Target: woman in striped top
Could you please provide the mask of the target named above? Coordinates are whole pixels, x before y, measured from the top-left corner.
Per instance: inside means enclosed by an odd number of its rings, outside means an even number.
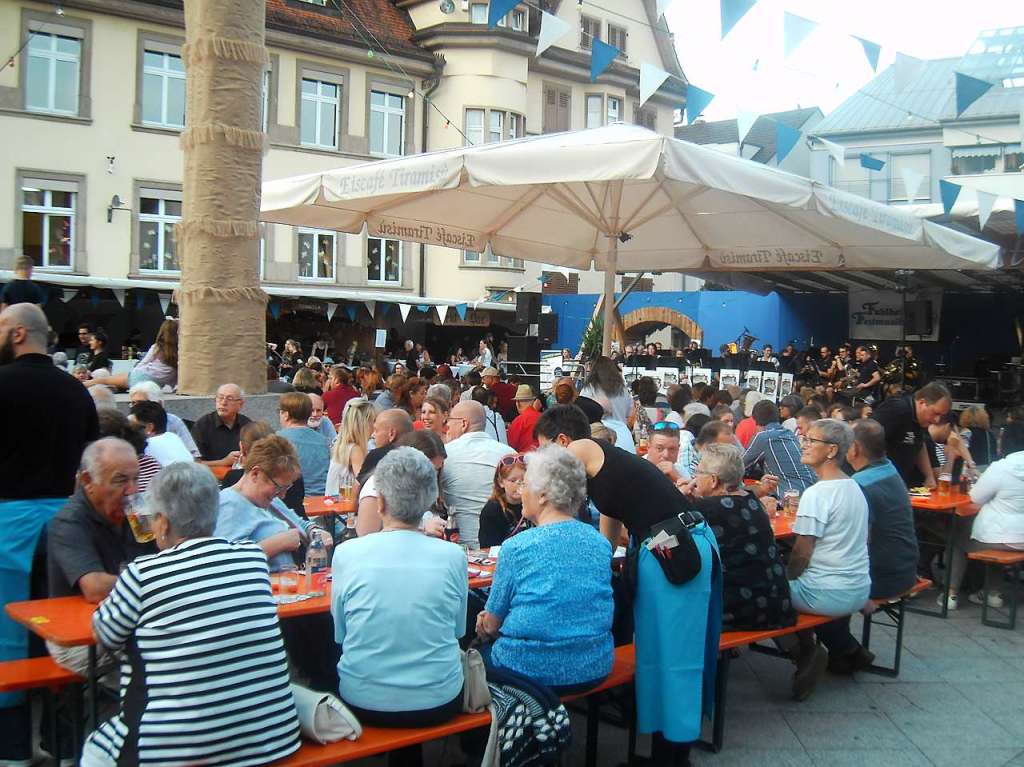
[[[299,730],[275,604],[270,589],[266,554],[255,544],[211,537],[218,510],[218,486],[209,470],[197,464],[176,463],[163,469],[152,482],[148,493],[157,512],[152,524],[160,553],[135,560],[120,576],[112,592],[93,615],[93,629],[98,643],[121,654],[121,711],[91,734],[84,747],[81,765],[150,764],[262,765],[289,755],[299,748]]]

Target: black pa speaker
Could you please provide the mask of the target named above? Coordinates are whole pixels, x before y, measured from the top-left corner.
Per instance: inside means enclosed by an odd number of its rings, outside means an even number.
[[[932,302],[928,299],[918,301],[909,301],[905,303],[905,325],[904,334],[908,336],[923,336],[932,334],[933,330],[932,315]]]
[[[552,348],[558,333],[558,315],[552,312],[540,314],[539,327],[539,339],[540,347],[544,349]]]
[[[515,322],[519,324],[533,325],[539,322],[541,302],[541,294],[534,292],[520,292],[516,294],[516,305]]]
[[[532,336],[524,336],[522,337],[508,337],[508,360],[510,363],[515,362],[526,362],[539,363],[540,357],[540,349],[539,338]]]

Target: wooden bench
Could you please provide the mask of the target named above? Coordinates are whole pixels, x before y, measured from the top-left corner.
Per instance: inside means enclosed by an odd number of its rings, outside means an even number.
[[[274,767],[325,767],[385,753],[491,725],[490,713],[486,711],[478,714],[461,714],[441,725],[423,728],[394,728],[364,727],[362,737],[353,741],[345,740],[323,745],[304,741],[299,750],[288,758],[276,763]],[[632,644],[617,648],[612,672],[602,684],[588,692],[563,697],[563,702],[586,698],[588,705],[586,755],[588,767],[596,764],[599,714],[597,694],[632,682],[635,671],[635,658]],[[635,734],[631,731],[630,743],[635,743]]]
[[[982,596],[982,623],[987,626],[1014,630],[1016,623],[1019,582],[1019,574],[1024,563],[1024,551],[1009,551],[993,549],[968,552],[968,560],[982,562],[985,566],[985,575]],[[995,568],[1009,576],[1010,586],[1006,591],[1008,606],[1007,621],[989,619],[989,610],[1001,612],[1000,608],[990,608],[988,604],[989,588],[992,572]]]
[[[902,594],[893,598],[872,600],[877,611],[864,615],[861,644],[865,649],[869,649],[872,629],[875,625],[896,630],[896,637],[893,666],[888,667],[875,663],[865,669],[866,672],[895,677],[899,674],[902,651],[906,599],[932,587],[932,581],[918,577],[916,584]],[[878,622],[878,618],[884,615],[889,622]]]
[[[60,763],[61,757],[56,708],[52,700],[53,694],[70,685],[84,683],[83,678],[59,665],[49,656],[30,658],[0,662],[0,693],[10,693],[41,689],[51,696],[49,708],[48,735],[52,749],[57,751],[52,754],[56,763]],[[76,717],[80,707],[80,699],[76,694],[75,701]]]

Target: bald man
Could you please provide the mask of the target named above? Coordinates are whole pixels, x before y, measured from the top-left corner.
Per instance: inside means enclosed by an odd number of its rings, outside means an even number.
[[[451,411],[449,417],[446,450],[447,456],[442,474],[441,490],[446,502],[453,513],[459,529],[460,541],[478,549],[479,516],[492,491],[495,471],[502,457],[516,453],[512,448],[495,440],[485,432],[485,410],[481,403],[471,400],[458,403]]]
[[[39,578],[40,593],[31,592],[33,560],[45,568],[45,550],[37,550],[41,531],[74,491],[76,474],[85,445],[98,437],[98,420],[94,403],[80,382],[55,367],[50,357],[45,354],[48,325],[44,312],[34,304],[20,303],[9,306],[0,315],[0,422],[3,426],[3,436],[0,440],[0,516],[4,533],[0,538],[0,603],[45,597],[45,578]],[[31,714],[23,696],[0,696],[0,763],[31,759]],[[0,613],[0,660],[22,659],[28,656],[28,632]]]
[[[406,411],[395,408],[383,410],[376,415],[372,435],[375,448],[367,454],[357,479],[360,485],[364,485],[380,460],[394,447],[397,440],[404,435],[413,431],[414,427],[412,420]]]
[[[240,429],[252,421],[241,413],[244,403],[244,392],[237,384],[227,383],[218,388],[215,398],[215,411],[200,417],[193,426],[192,435],[201,455],[202,462],[214,466],[232,466],[239,456]]]

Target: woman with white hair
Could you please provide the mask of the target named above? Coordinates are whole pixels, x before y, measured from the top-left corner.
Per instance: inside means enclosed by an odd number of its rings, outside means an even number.
[[[578,521],[577,514],[587,497],[587,478],[582,462],[562,446],[550,445],[527,456],[527,469],[522,494],[522,516],[535,526],[504,542],[486,608],[478,616],[477,631],[480,638],[494,640],[487,655],[490,665],[526,676],[562,694],[582,692],[600,684],[611,671],[615,654],[611,631],[614,608],[610,574],[612,548],[607,540],[591,526]]]
[[[131,386],[129,390],[129,399],[132,404],[142,401],[151,401],[163,405],[163,392],[159,385],[151,380],[144,380]],[[194,458],[200,458],[200,452],[188,428],[182,419],[173,413],[166,411],[167,421],[166,431],[177,435]]]
[[[847,423],[833,419],[821,419],[813,422],[801,437],[801,461],[815,472],[818,480],[801,495],[793,530],[796,535],[787,570],[793,603],[799,612],[839,617],[859,611],[868,599],[871,585],[867,544],[869,525],[869,511],[866,499],[858,484],[844,473],[840,467],[853,441],[853,430]],[[794,698],[801,700],[810,695],[827,660],[824,650],[818,646],[809,632],[799,632],[800,646],[793,686]]]
[[[364,725],[387,727],[426,727],[443,723],[461,711],[463,682],[459,642],[465,631],[468,591],[466,556],[458,545],[422,534],[418,528],[422,517],[439,495],[436,468],[421,451],[405,446],[392,449],[377,465],[373,474],[383,526],[380,533],[351,540],[336,549],[333,559],[333,585],[331,603],[336,641],[343,651],[338,667],[341,697]]]
[[[93,630],[99,645],[122,654],[120,707],[118,713],[90,735],[83,748],[82,766],[156,762],[181,764],[266,764],[295,752],[299,746],[299,731],[275,603],[271,592],[266,557],[257,544],[248,541],[232,542],[212,536],[218,512],[218,485],[206,467],[191,463],[177,463],[164,468],[152,481],[147,494],[155,514],[152,524],[159,553],[138,558],[123,571],[110,594],[93,615]],[[182,573],[188,573],[187,587],[183,587]],[[242,693],[246,705],[238,705]]]

